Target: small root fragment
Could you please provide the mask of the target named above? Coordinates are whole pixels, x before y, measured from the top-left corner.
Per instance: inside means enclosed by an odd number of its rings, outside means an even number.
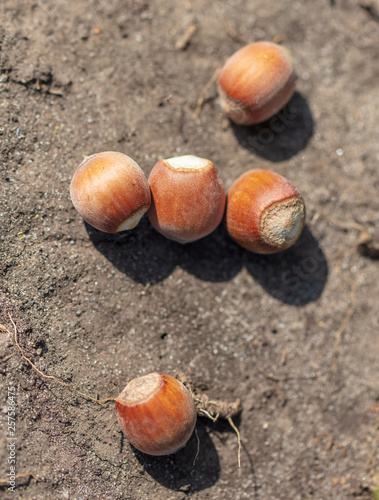
[[[234,423],[231,417],[230,417],[227,419],[230,425],[236,433],[238,442],[238,467],[241,468],[241,440],[240,433],[237,427]]]
[[[241,400],[239,399],[231,403],[216,399],[210,399],[209,396],[193,387],[192,383],[187,376],[181,373],[177,373],[176,377],[189,391],[193,398],[199,415],[208,417],[210,419],[215,422],[220,418],[227,420],[232,417],[238,415],[242,410]]]
[[[197,441],[197,449],[196,454],[193,461],[193,466],[195,466],[196,462],[197,459],[200,451],[200,440],[197,431],[196,426],[195,428],[195,433]]]
[[[53,375],[48,375],[44,373],[36,367],[34,363],[26,356],[23,350],[18,341],[18,333],[17,328],[12,317],[8,311],[8,315],[12,324],[14,331],[13,335],[15,343],[20,352],[22,357],[32,368],[35,371],[39,374],[39,376],[45,379],[52,379],[57,383],[65,387],[70,391],[79,395],[88,400],[90,400],[100,405],[103,405],[115,400],[115,398],[108,398],[100,400],[82,392],[72,387],[68,384],[60,380]],[[9,329],[4,326],[5,325],[0,324],[0,331],[6,332],[10,335],[12,335]]]
[[[237,436],[238,442],[238,466],[241,467],[241,440],[239,431],[232,419],[232,417],[239,415],[242,410],[241,400],[239,399],[231,403],[216,399],[210,399],[208,395],[194,388],[187,376],[182,373],[177,373],[175,376],[189,391],[195,403],[198,415],[208,417],[212,422],[216,422],[219,418],[227,420]]]

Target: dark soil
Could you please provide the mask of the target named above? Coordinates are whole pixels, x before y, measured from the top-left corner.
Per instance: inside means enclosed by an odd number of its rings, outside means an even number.
[[[212,1],[198,0],[62,0],[50,1],[0,0],[0,149],[1,153],[0,232],[0,323],[10,331],[0,333],[2,431],[0,457],[0,480],[9,475],[8,388],[15,387],[16,419],[16,493],[9,492],[3,480],[0,491],[3,499],[255,499],[372,499],[379,482],[379,367],[378,260],[360,254],[355,247],[362,227],[379,240],[378,158],[379,4],[353,0]],[[251,168],[270,168],[290,179],[304,195],[307,207],[307,227],[296,246],[281,254],[259,257],[236,246],[221,227],[207,238],[183,247],[159,236],[145,219],[132,231],[116,235],[103,234],[85,225],[69,199],[69,181],[84,156],[106,150],[120,151],[134,158],[148,175],[157,159],[189,153],[212,159],[221,170],[227,189],[240,174]],[[199,418],[197,430],[200,446],[198,458],[196,436],[175,456],[148,457],[132,449],[117,427],[113,402],[103,406],[36,372],[16,347],[10,315],[17,326],[20,347],[36,368],[95,398],[116,397],[131,378],[156,370],[168,373],[184,372],[211,397],[231,401],[241,397],[243,410],[236,422],[242,438],[241,469],[237,465],[238,437],[227,422]],[[274,121],[248,128],[234,126],[222,117],[215,84],[206,86],[219,65],[245,42],[264,39],[280,41],[292,51],[298,74],[296,95]],[[198,27],[184,48],[175,46],[191,24]],[[200,96],[205,98],[199,116],[193,117]]]

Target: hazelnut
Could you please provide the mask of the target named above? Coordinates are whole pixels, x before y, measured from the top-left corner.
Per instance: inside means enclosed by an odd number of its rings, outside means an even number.
[[[303,199],[298,190],[286,179],[275,172],[257,169],[249,171],[238,178],[229,190],[226,213],[226,225],[229,235],[242,247],[253,252],[265,254],[277,253],[288,248],[294,244],[302,232],[305,221],[305,207]]]
[[[295,76],[292,58],[289,51],[285,48],[272,42],[261,41],[247,45],[239,50],[227,60],[221,71],[218,80],[218,85],[223,111],[231,120],[240,125],[251,125],[260,123],[270,118],[283,108],[293,95],[295,87]]]
[[[191,436],[195,427],[197,415],[193,399],[187,388],[175,378],[162,373],[151,373],[131,380],[120,394],[116,400],[116,411],[118,420],[123,432],[133,446],[143,453],[156,456],[172,454],[183,448]]]
[[[71,199],[76,209],[86,222],[101,231],[112,233],[134,228],[151,205],[151,197],[148,182],[143,172],[136,162],[124,154],[116,152],[102,152],[86,158],[78,168],[73,177],[70,188]]]
[[[226,198],[225,189],[220,175],[214,164],[210,160],[189,155],[161,160],[155,165],[149,177],[149,182],[152,198],[152,203],[148,215],[150,222],[156,230],[166,237],[180,243],[192,242],[209,234],[218,226],[222,219],[224,213]]]

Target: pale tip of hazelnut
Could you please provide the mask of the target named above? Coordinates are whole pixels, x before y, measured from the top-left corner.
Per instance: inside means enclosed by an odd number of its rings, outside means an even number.
[[[119,225],[116,231],[117,232],[134,229],[138,224],[145,213],[146,213],[150,206],[146,205],[138,209],[126,219],[123,223]]]
[[[286,248],[292,245],[298,238],[304,226],[305,218],[305,207],[302,197],[295,196],[288,199],[274,203],[270,206],[266,208],[260,219],[260,232],[263,239],[269,244],[279,248]]]
[[[182,155],[184,156],[179,156],[166,159],[163,161],[170,167],[175,170],[181,171],[190,170],[200,170],[208,168],[211,163],[210,160],[192,155]]]
[[[163,379],[160,373],[153,373],[136,378],[130,381],[120,394],[117,399],[121,401],[123,405],[133,406],[144,402],[161,387],[163,383]]]
[[[246,108],[244,104],[240,101],[229,96],[219,84],[218,86],[219,96],[221,105],[224,115],[237,124],[242,125],[249,125],[254,121],[254,117],[252,112]]]

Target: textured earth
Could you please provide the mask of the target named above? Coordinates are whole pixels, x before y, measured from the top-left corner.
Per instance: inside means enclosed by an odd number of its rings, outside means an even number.
[[[216,499],[318,499],[373,499],[379,484],[379,315],[378,311],[379,279],[377,252],[356,246],[361,233],[379,241],[378,117],[379,113],[379,3],[375,0],[284,0],[280,2],[221,0],[78,0],[0,1],[0,130],[1,180],[0,203],[0,364],[1,382],[0,491],[3,499]],[[107,150],[119,151],[135,158],[147,176],[158,159],[189,153],[214,160],[228,189],[237,177],[251,168],[271,169],[289,178],[302,193],[307,205],[307,226],[297,244],[285,253],[261,257],[243,250],[231,241],[222,225],[212,235],[184,247],[161,237],[144,218],[133,231],[108,236],[84,224],[68,197],[71,177],[84,156]],[[199,418],[195,434],[185,448],[170,457],[150,457],[132,449],[115,421],[114,402],[99,404],[98,399],[115,398],[131,378],[154,371],[183,372],[210,398],[231,402],[241,398],[243,410],[234,420],[241,437],[241,468],[238,464],[238,437],[228,422]],[[274,39],[292,50],[297,72],[297,92],[275,119],[255,127],[237,127],[222,117],[215,82],[216,71],[229,55],[249,41]],[[6,480],[16,474],[14,494]]]

